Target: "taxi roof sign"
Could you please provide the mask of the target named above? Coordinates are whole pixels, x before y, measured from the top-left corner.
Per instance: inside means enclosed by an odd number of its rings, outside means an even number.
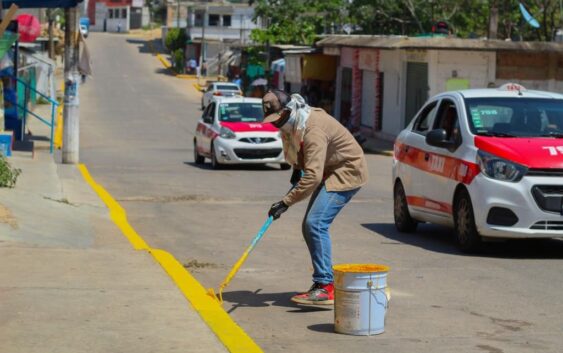
[[[526,88],[523,86],[519,84],[515,83],[507,83],[499,87],[499,90],[506,91],[518,91],[516,92],[526,91]]]

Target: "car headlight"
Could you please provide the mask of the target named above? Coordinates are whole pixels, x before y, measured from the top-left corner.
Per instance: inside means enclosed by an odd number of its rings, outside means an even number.
[[[221,127],[220,132],[220,136],[223,138],[228,139],[232,139],[236,138],[236,134],[230,129],[226,127]]]
[[[477,159],[481,172],[486,176],[493,179],[510,182],[516,182],[520,181],[527,171],[527,168],[521,165],[509,161],[483,151],[479,150],[477,154]]]

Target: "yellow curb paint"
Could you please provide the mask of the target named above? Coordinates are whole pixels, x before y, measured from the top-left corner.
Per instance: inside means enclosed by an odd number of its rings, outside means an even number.
[[[263,352],[259,346],[237,325],[218,303],[217,300],[208,295],[204,287],[170,254],[162,250],[155,249],[151,249],[150,252],[155,259],[161,265],[174,281],[185,296],[207,324],[214,332],[227,348],[231,352],[239,352],[256,353]]]
[[[262,349],[240,328],[225,311],[216,299],[208,295],[206,290],[183,266],[174,256],[163,250],[150,248],[148,244],[140,237],[128,222],[126,212],[112,196],[99,184],[93,179],[85,165],[81,163],[78,167],[86,181],[108,207],[112,219],[136,250],[146,250],[152,255],[156,262],[160,264],[208,326],[231,353],[263,353]]]
[[[157,57],[161,62],[164,66],[164,67],[168,69],[169,67],[170,69],[171,65],[162,55],[158,54],[156,54]]]
[[[98,195],[106,205],[110,211],[110,217],[122,232],[136,250],[147,250],[150,248],[146,243],[135,231],[128,222],[126,212],[101,185],[97,184],[91,176],[85,165],[80,164],[79,169],[86,181]]]
[[[57,114],[55,124],[54,141],[53,141],[55,149],[60,149],[62,148],[63,136],[63,103],[62,103],[58,106],[57,110]]]
[[[176,76],[177,78],[186,79],[196,79],[197,77],[196,75],[184,74],[177,74]]]

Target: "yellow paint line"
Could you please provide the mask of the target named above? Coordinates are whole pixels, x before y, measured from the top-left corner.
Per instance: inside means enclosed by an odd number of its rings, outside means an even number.
[[[122,232],[136,250],[148,250],[149,248],[148,244],[138,235],[128,222],[126,212],[103,187],[95,182],[84,164],[80,164],[78,167],[86,181],[98,195],[106,205],[110,211],[110,217]]]
[[[256,353],[263,352],[259,346],[245,333],[241,327],[237,325],[218,303],[215,299],[210,296],[202,285],[170,254],[162,250],[155,249],[151,249],[150,252],[156,260],[166,271],[174,281],[185,296],[207,324],[215,333],[227,348],[231,352],[239,352]]]
[[[153,249],[142,239],[128,222],[126,212],[112,196],[99,184],[93,179],[85,165],[80,163],[79,169],[86,181],[99,196],[109,209],[111,218],[130,242],[136,250],[147,250],[164,269],[201,317],[228,350],[232,353],[263,353],[261,349],[232,319],[225,311],[216,299],[208,295],[206,290],[183,266],[174,256],[167,252],[159,249]]]
[[[196,75],[186,74],[177,74],[176,76],[177,78],[186,79],[196,79],[197,77]]]
[[[164,67],[168,69],[169,67],[170,69],[171,65],[168,61],[168,60],[163,57],[162,55],[158,54],[156,54],[157,58],[160,60]]]

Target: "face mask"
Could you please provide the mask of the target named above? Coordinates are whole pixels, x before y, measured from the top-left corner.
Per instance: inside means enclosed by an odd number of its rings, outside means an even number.
[[[295,117],[290,116],[288,120],[280,127],[279,128],[282,132],[286,133],[290,133],[289,134],[293,132],[295,120]]]

